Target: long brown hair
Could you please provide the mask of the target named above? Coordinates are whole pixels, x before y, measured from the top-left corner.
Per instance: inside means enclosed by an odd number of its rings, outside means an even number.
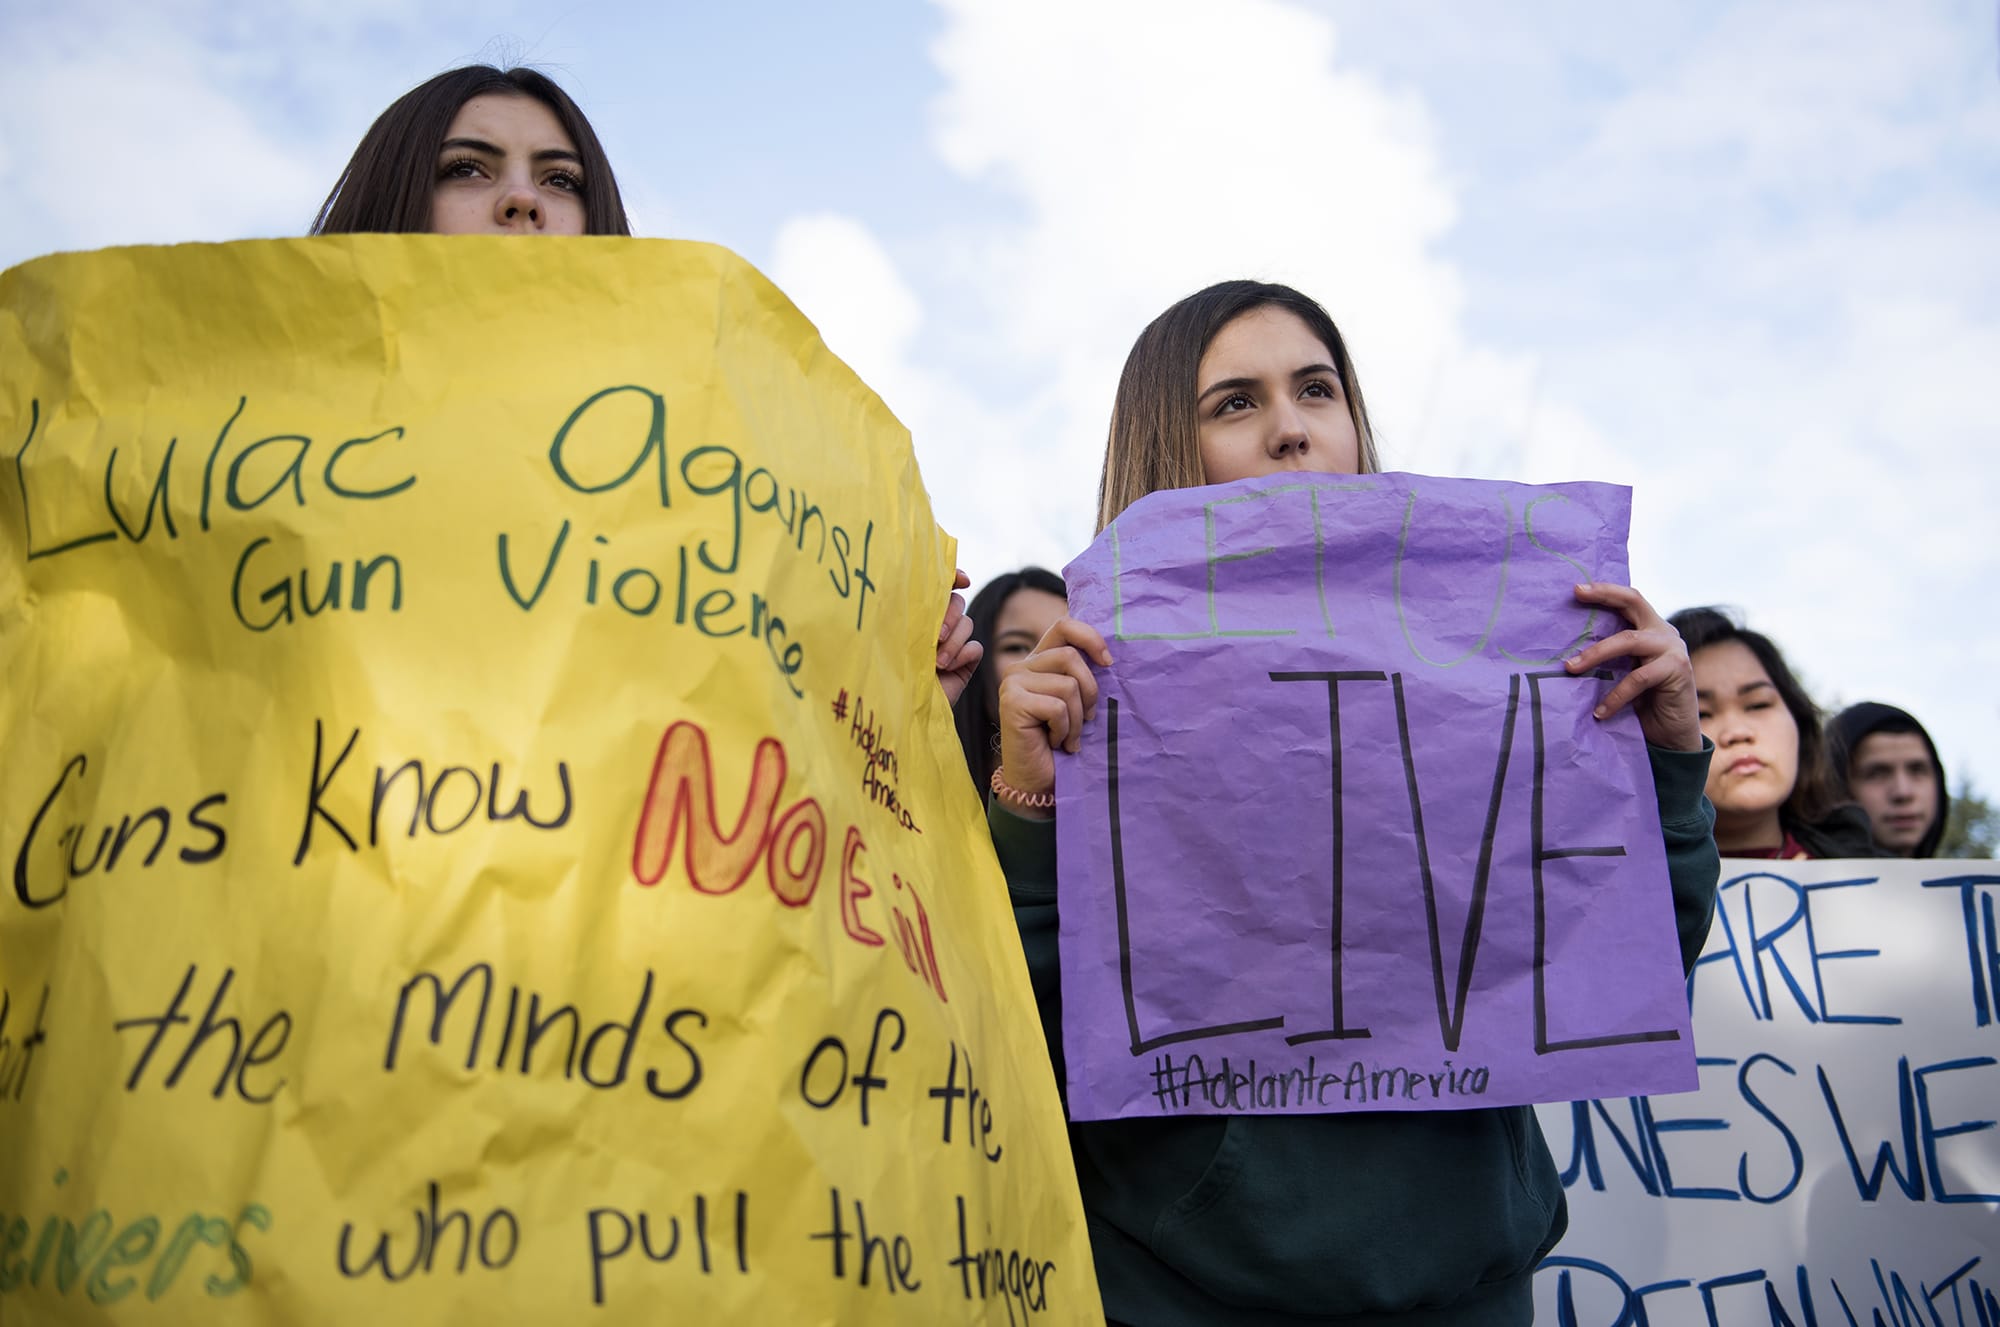
[[[571,98],[549,78],[533,69],[472,65],[442,73],[399,97],[372,124],[316,216],[311,235],[362,232],[421,233],[429,231],[439,148],[454,117],[466,102],[481,95],[525,96],[543,103],[556,117],[581,157],[586,235],[627,235],[631,233],[613,171],[593,128]]]
[[[1177,302],[1157,317],[1138,337],[1123,368],[1114,404],[1100,483],[1097,527],[1100,532],[1130,504],[1153,491],[1204,485],[1196,408],[1200,360],[1217,334],[1235,318],[1261,307],[1277,307],[1298,316],[1326,347],[1335,365],[1358,439],[1361,473],[1379,472],[1380,465],[1360,386],[1344,340],[1333,321],[1318,303],[1289,286],[1245,280],[1217,283]]]

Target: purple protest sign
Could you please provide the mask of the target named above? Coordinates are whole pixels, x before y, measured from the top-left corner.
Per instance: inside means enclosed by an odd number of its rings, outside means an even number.
[[[1630,712],[1601,723],[1590,712],[1620,670],[1572,678],[1562,660],[1624,623],[1573,598],[1579,580],[1626,581],[1630,490],[1592,482],[1543,486],[1400,475],[1304,475],[1154,493],[1128,509],[1067,571],[1072,615],[1103,629],[1114,657],[1078,755],[1058,760],[1063,1030],[1071,1117],[1449,1109],[1686,1090],[1697,1083],[1664,851],[1644,739]]]

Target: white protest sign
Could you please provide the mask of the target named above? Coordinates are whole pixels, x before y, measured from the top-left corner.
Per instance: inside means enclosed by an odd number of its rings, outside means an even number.
[[[1996,1327],[2000,1322],[2000,868],[1993,862],[1881,861],[1764,862],[1724,861],[1714,927],[1690,985],[1701,1085],[1697,1093],[1543,1106],[1539,1116],[1568,1191],[1571,1232],[1536,1276],[1537,1320],[1565,1327],[1875,1327]]]

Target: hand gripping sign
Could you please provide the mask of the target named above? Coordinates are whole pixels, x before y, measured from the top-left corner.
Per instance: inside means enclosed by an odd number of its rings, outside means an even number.
[[[1642,735],[1629,712],[1603,723],[1591,716],[1610,674],[1570,676],[1562,662],[1588,639],[1619,628],[1571,596],[1578,580],[1625,581],[1629,491],[1603,484],[1528,485],[1382,474],[1301,476],[1152,494],[1128,509],[1068,571],[1072,613],[1103,628],[1116,662],[1101,674],[1098,713],[1078,755],[1058,762],[1065,1052],[1073,1117],[1455,1109],[1693,1087],[1695,1070],[1656,800]]]
[[[475,1320],[997,1322],[1094,1321],[1097,1298],[1045,1050],[978,805],[969,792],[931,660],[954,549],[933,523],[905,432],[770,283],[723,250],[686,243],[365,237],[59,255],[0,276],[0,866],[0,1317],[233,1323]]]

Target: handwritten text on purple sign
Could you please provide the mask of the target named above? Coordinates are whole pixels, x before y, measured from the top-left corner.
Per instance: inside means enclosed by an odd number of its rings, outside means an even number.
[[[1068,571],[1072,614],[1107,629],[1116,663],[1100,674],[1099,716],[1059,771],[1064,1041],[1072,1116],[1456,1108],[1529,1102],[1692,1086],[1694,1070],[1657,809],[1643,739],[1629,716],[1600,724],[1590,713],[1613,674],[1571,677],[1561,660],[1623,624],[1573,599],[1579,580],[1625,581],[1629,492],[1602,484],[1535,486],[1390,474],[1263,480],[1154,494],[1127,511]]]

